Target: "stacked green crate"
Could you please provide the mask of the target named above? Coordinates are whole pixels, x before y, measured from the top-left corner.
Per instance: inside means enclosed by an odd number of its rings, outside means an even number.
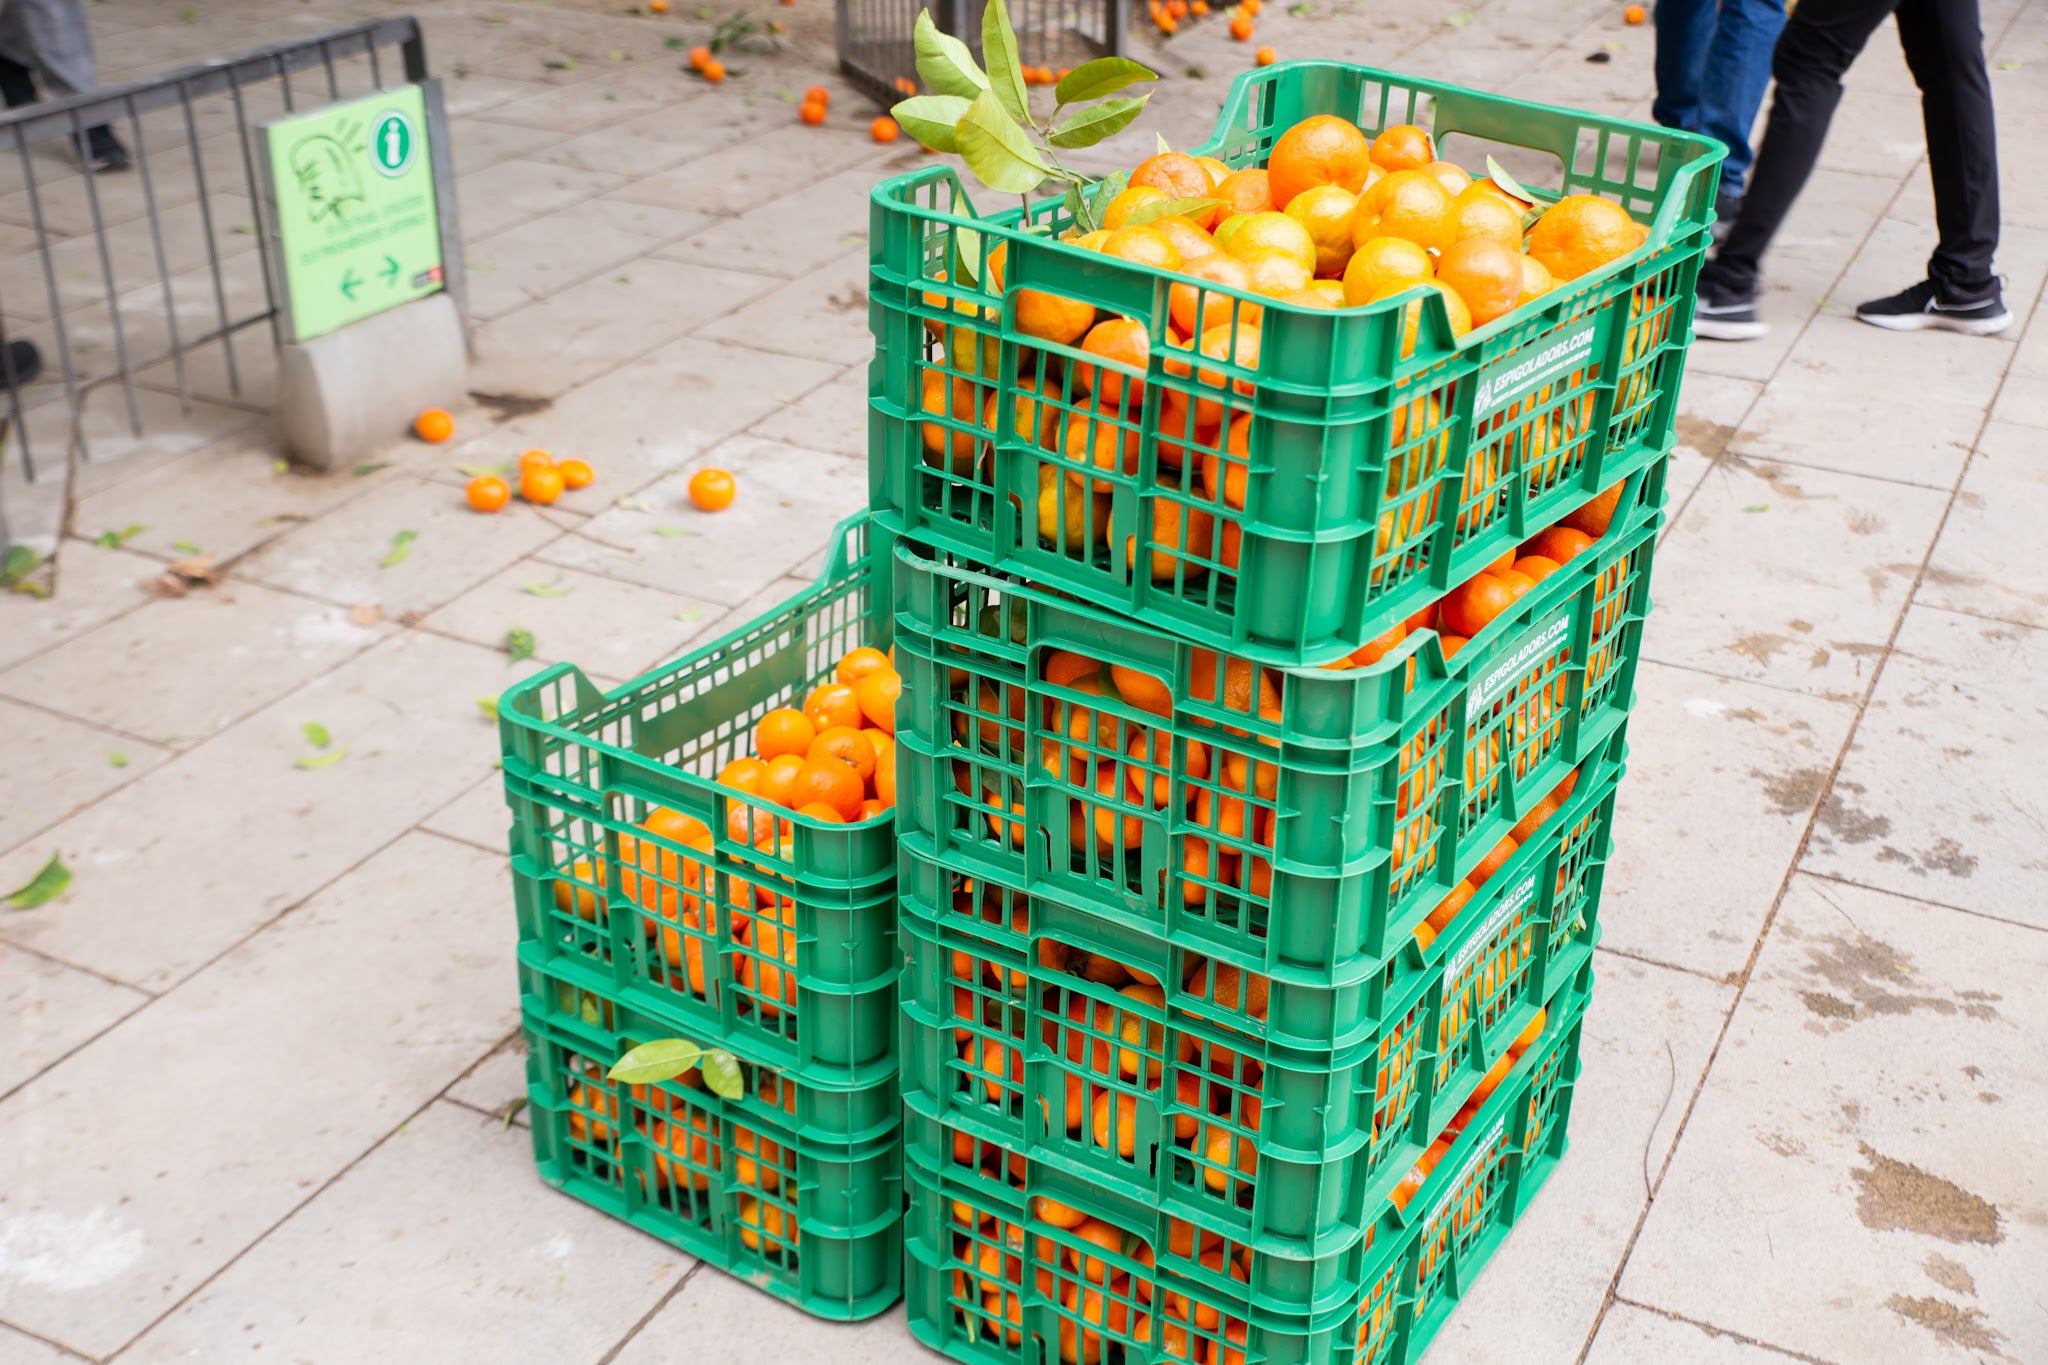
[[[887,577],[874,575],[865,514],[841,525],[819,583],[751,623],[609,694],[568,664],[548,667],[504,693],[499,709],[520,942],[518,951],[536,1156],[543,1176],[565,1190],[819,1315],[850,1320],[882,1311],[900,1295],[900,1124],[895,1059],[896,877],[893,812],[854,824],[828,823],[767,805],[716,779],[724,765],[750,751],[755,723],[771,708],[798,705],[852,648],[890,643]],[[613,1082],[607,1074],[633,1047],[675,1037],[730,1054],[736,1064],[643,1086]]]
[[[872,201],[870,505],[892,537],[900,703],[898,723],[907,1300],[918,1337],[961,1360],[1006,1365],[1152,1360],[1414,1361],[1562,1153],[1682,372],[1720,153],[1711,141],[1336,63],[1313,61],[1240,76],[1203,155],[1251,167],[1301,118],[1335,113],[1368,132],[1414,122],[1471,157],[1506,146],[1550,153],[1558,166],[1537,197],[1595,193],[1621,202],[1646,230],[1642,247],[1461,338],[1434,294],[1333,311],[1302,308],[1079,249],[1058,199],[982,217],[940,165],[880,185]],[[1586,530],[1466,638],[1436,618],[1445,595],[1569,516]],[[1150,357],[1130,366],[1022,330],[1017,307],[1027,289],[1141,326]],[[1243,318],[1263,316],[1197,356],[1176,316]]]

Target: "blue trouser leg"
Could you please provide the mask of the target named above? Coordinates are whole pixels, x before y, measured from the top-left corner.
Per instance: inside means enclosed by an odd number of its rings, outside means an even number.
[[[1652,108],[1652,119],[1664,126],[1689,131],[1698,130],[1702,94],[1701,85],[1716,24],[1717,0],[1656,0],[1655,70],[1657,93]]]
[[[1770,76],[1773,50],[1786,18],[1783,0],[1720,0],[1717,21],[1705,59],[1699,98],[1699,114],[1694,130],[1722,141],[1730,149],[1721,170],[1721,193],[1740,197],[1753,156],[1749,140]]]

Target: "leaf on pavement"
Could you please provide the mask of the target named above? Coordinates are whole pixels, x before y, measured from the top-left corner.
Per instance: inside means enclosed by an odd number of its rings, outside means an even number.
[[[0,898],[0,902],[24,910],[38,907],[55,899],[66,891],[72,882],[72,872],[62,863],[61,854],[53,854],[47,863],[26,883]]]

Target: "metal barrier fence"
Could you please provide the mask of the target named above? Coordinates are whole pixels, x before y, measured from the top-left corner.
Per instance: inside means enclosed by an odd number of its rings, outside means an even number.
[[[367,21],[251,52],[0,114],[0,236],[32,230],[35,250],[0,262],[0,343],[29,334],[46,356],[42,380],[27,385],[2,364],[8,434],[27,481],[38,476],[38,445],[59,437],[60,458],[91,458],[84,404],[95,391],[118,383],[128,432],[141,436],[147,400],[173,395],[186,413],[198,392],[211,402],[263,410],[271,405],[253,396],[251,370],[273,367],[279,316],[269,242],[258,217],[262,194],[258,123],[299,109],[427,78],[425,51],[418,20],[408,16]],[[89,128],[107,124],[130,146],[132,171],[93,173],[72,152]],[[271,334],[255,349],[236,335],[267,326]]]

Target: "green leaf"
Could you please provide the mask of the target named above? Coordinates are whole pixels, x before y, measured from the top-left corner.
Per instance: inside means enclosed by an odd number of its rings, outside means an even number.
[[[667,538],[673,538],[693,536],[698,534],[687,529],[665,526],[657,526],[652,529],[656,535]]]
[[[1069,184],[1062,201],[1063,209],[1073,223],[1081,232],[1086,233],[1094,230],[1094,224],[1089,212],[1089,205],[1078,184]]]
[[[391,567],[403,561],[409,556],[413,542],[417,539],[417,533],[410,530],[402,530],[394,535],[391,548],[380,562],[380,567]]]
[[[681,622],[693,622],[703,618],[705,612],[701,609],[690,608],[678,611],[674,615],[674,619]]]
[[[389,466],[389,462],[378,461],[359,464],[353,467],[351,472],[353,477],[362,477]]]
[[[529,583],[523,585],[523,591],[530,595],[545,598],[558,598],[566,595],[571,591],[570,587],[562,585],[560,574],[547,583]]]
[[[1125,220],[1125,226],[1141,226],[1169,217],[1198,214],[1221,205],[1223,201],[1202,197],[1184,197],[1151,201],[1134,210]]]
[[[19,909],[33,909],[54,900],[68,889],[72,881],[72,872],[61,862],[61,854],[53,854],[49,860],[27,883],[0,897],[0,901]]]
[[[302,724],[302,732],[307,741],[317,748],[326,750],[332,742],[329,731],[318,722],[309,721]]]
[[[508,630],[504,640],[504,647],[509,656],[511,662],[519,662],[531,657],[535,654],[536,644],[535,636],[528,630],[516,627]]]
[[[116,768],[124,768],[129,765],[130,760],[123,751],[109,751],[108,758],[110,765]]]
[[[1156,133],[1156,153],[1160,155],[1167,155],[1173,150],[1162,133]]]
[[[949,264],[950,278],[955,283],[981,288],[982,242],[981,234],[971,229],[955,228],[952,239],[953,253]]]
[[[1470,12],[1457,12],[1445,17],[1444,22],[1447,26],[1456,27],[1463,27],[1469,25],[1473,17]]]
[[[1999,62],[1999,69],[2005,71],[2013,71],[2021,69],[2022,63],[2013,59]]]
[[[1486,159],[1487,176],[1501,190],[1524,203],[1533,206],[1538,204],[1536,197],[1518,183],[1513,176],[1490,155]]]
[[[743,1098],[747,1094],[744,1079],[738,1060],[732,1053],[722,1050],[709,1050],[702,1055],[700,1073],[707,1089],[721,1098],[735,1100]]]
[[[680,50],[687,46],[686,40],[678,36],[671,36],[664,39],[663,46],[669,50]]]
[[[969,108],[970,100],[956,96],[926,95],[902,100],[892,107],[891,113],[901,128],[922,145],[937,151],[950,154],[959,151],[954,127]]]
[[[971,100],[990,89],[989,81],[980,69],[966,45],[958,39],[939,31],[927,10],[921,10],[914,29],[914,43],[917,70],[923,84],[937,94],[962,97]]]
[[[997,193],[1023,195],[1039,187],[1052,172],[1016,122],[1004,111],[993,93],[985,91],[974,100],[955,128],[960,151],[969,169],[985,186]]]
[[[1076,149],[1094,145],[1120,131],[1134,121],[1149,99],[1149,95],[1132,98],[1108,99],[1080,110],[1063,120],[1050,131],[1046,140],[1052,145],[1062,149]]]
[[[178,540],[173,542],[172,548],[180,553],[191,555],[202,553],[201,546],[187,540]]]
[[[16,544],[7,549],[4,558],[0,558],[0,587],[12,587],[43,562],[41,556],[25,545]]]
[[[698,1044],[681,1038],[655,1039],[630,1050],[607,1072],[607,1079],[634,1085],[668,1081],[698,1067],[707,1054]]]
[[[1029,124],[1028,96],[1022,77],[1019,54],[1004,0],[985,0],[982,19],[982,42],[990,88],[1004,110],[1020,123]]]
[[[510,472],[515,464],[510,461],[496,465],[459,464],[456,467],[460,473],[472,477],[491,475],[501,476]]]
[[[1091,219],[1096,227],[1100,227],[1103,216],[1109,203],[1128,186],[1128,174],[1120,171],[1111,173],[1095,183],[1088,191]]]
[[[130,524],[120,531],[107,530],[103,532],[95,539],[95,543],[102,548],[117,548],[133,537],[150,528],[140,524]]]
[[[301,757],[295,762],[298,768],[306,770],[317,770],[331,767],[345,757],[348,752],[346,748],[330,750],[320,754]]]
[[[506,1107],[502,1117],[501,1130],[508,1130],[519,1112],[526,1108],[529,1102],[527,1098],[521,1097],[510,1102]]]
[[[1746,506],[1742,509],[1745,513],[1763,513],[1769,511],[1769,504],[1765,503],[1759,503]]]
[[[488,720],[494,723],[499,719],[499,699],[495,696],[483,696],[476,698],[476,704]]]

